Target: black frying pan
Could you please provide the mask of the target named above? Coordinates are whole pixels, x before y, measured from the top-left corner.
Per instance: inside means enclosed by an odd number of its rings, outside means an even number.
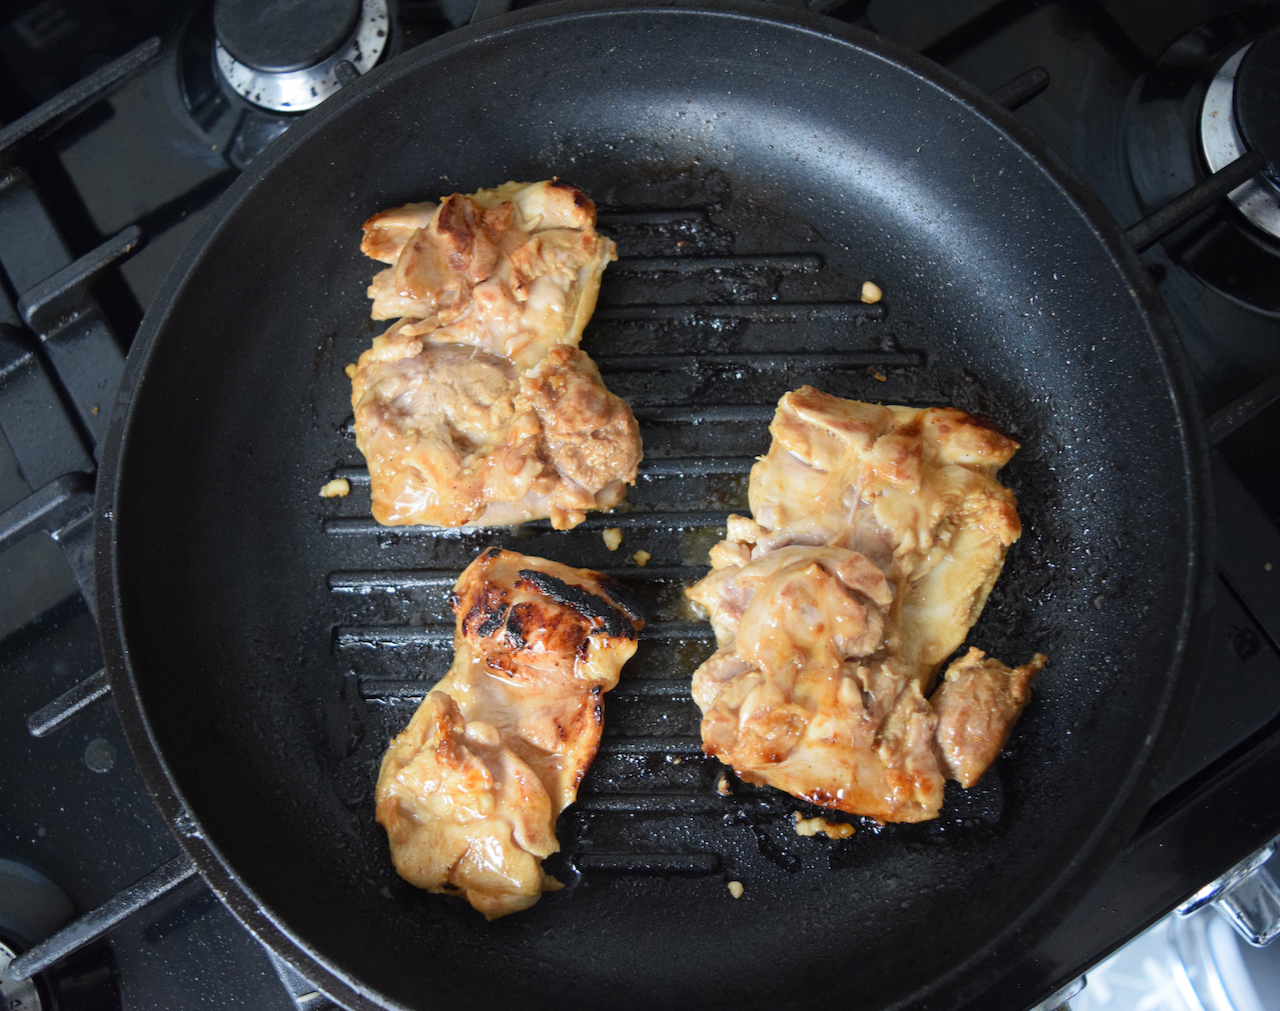
[[[756,4],[571,3],[525,11],[429,43],[345,90],[288,133],[235,184],[176,266],[131,351],[99,483],[98,574],[106,663],[132,745],[158,803],[214,888],[255,933],[340,1001],[353,1007],[798,1007],[833,998],[846,1008],[950,1007],[991,980],[1063,915],[1133,830],[1186,695],[1183,671],[1207,568],[1204,451],[1169,326],[1137,262],[1096,202],[1054,168],[1013,119],[928,62],[833,21]],[[711,646],[680,608],[680,583],[697,576],[724,512],[744,506],[742,460],[765,450],[771,403],[805,381],[840,395],[917,404],[947,402],[986,414],[1025,444],[1007,473],[1027,526],[972,641],[1015,664],[1042,648],[1052,659],[1003,759],[973,791],[953,791],[938,822],[861,830],[843,842],[795,837],[789,819],[806,806],[765,789],[715,793],[718,764],[696,756],[696,714],[680,686]],[[380,532],[367,523],[367,489],[339,501],[316,497],[333,470],[356,465],[343,370],[374,333],[363,292],[375,265],[358,254],[359,222],[389,204],[557,173],[593,195],[634,263],[611,267],[587,346],[640,417],[651,469],[631,496],[634,512],[571,531]],[[619,571],[649,604],[652,632],[606,709],[607,739],[550,866],[571,886],[522,913],[490,924],[456,901],[420,893],[395,878],[371,805],[379,753],[448,659],[443,589],[486,543]],[[869,276],[886,291],[885,318],[864,320],[847,304]],[[599,529],[624,524],[627,552],[609,554]],[[643,571],[622,556],[642,546],[655,556]]]

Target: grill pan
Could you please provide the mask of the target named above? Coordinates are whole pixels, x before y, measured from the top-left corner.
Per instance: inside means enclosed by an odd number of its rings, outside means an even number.
[[[250,929],[324,991],[351,1008],[798,1007],[833,998],[849,1009],[951,1008],[978,991],[1054,925],[1134,830],[1187,702],[1187,660],[1204,597],[1207,566],[1205,453],[1170,326],[1138,263],[1104,213],[1006,114],[929,62],[833,20],[749,2],[701,5],[570,1],[503,17],[426,44],[341,92],[272,146],[229,191],[174,269],[130,353],[98,484],[97,573],[106,665],[131,745],[158,804],[212,886]],[[747,470],[768,445],[767,424],[779,395],[806,382],[841,396],[904,404],[953,404],[989,417],[1024,445],[1003,476],[1017,494],[1025,529],[970,641],[1013,664],[1043,650],[1051,660],[1004,756],[972,791],[949,786],[942,817],[920,825],[861,824],[848,840],[796,837],[791,820],[818,810],[766,788],[715,789],[724,766],[701,756],[688,676],[712,650],[711,632],[682,603],[731,511],[745,511]],[[376,266],[358,253],[359,223],[390,204],[556,174],[585,188],[620,247],[584,345],[639,418],[647,454],[625,510],[559,533],[542,523],[492,530],[383,529],[371,521],[343,371],[376,332],[363,291]],[[396,878],[373,814],[372,788],[382,750],[450,660],[451,620],[443,599],[460,569],[490,543],[616,574],[648,605],[650,623],[606,708],[605,740],[547,867],[569,886],[526,911],[489,924],[460,902],[421,893]],[[320,500],[318,488],[335,475],[353,482],[348,499]],[[868,277],[887,293],[876,307],[856,301]],[[624,547],[609,553],[600,531],[621,526]]]

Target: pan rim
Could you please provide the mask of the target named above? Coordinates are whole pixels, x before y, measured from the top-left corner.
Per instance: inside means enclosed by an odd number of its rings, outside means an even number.
[[[753,0],[717,0],[713,8],[693,0],[565,0],[509,14],[449,33],[376,70],[326,102],[276,142],[235,181],[201,223],[161,287],[138,332],[116,397],[102,457],[95,504],[96,586],[104,660],[126,736],[150,793],[182,846],[219,897],[261,942],[292,964],[300,955],[309,961],[298,970],[339,1002],[361,1008],[402,1007],[344,972],[326,956],[310,947],[257,896],[199,827],[158,744],[132,669],[121,607],[114,521],[136,396],[153,351],[174,306],[215,238],[263,177],[352,102],[463,47],[494,42],[529,25],[611,16],[618,13],[723,17],[763,22],[842,43],[907,71],[960,104],[1020,151],[1077,211],[1128,285],[1131,295],[1150,322],[1150,336],[1177,419],[1188,497],[1188,566],[1174,648],[1175,670],[1161,699],[1158,722],[1102,818],[1075,859],[1058,873],[1058,884],[978,952],[896,1006],[908,1006],[952,983],[957,1001],[976,994],[1000,975],[1008,951],[1027,949],[1026,935],[1042,936],[1055,904],[1079,899],[1115,857],[1147,809],[1134,798],[1151,789],[1151,781],[1171,751],[1191,700],[1181,687],[1190,679],[1212,579],[1212,513],[1207,438],[1194,402],[1188,371],[1166,307],[1102,202],[1009,112],[994,105],[971,85],[915,53],[836,20]]]

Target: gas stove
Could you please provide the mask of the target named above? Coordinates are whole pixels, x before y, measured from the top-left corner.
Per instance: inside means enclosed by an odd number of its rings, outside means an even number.
[[[96,455],[129,342],[173,261],[213,202],[257,155],[323,100],[376,65],[439,34],[512,7],[509,0],[327,0],[182,4],[159,0],[39,0],[11,6],[0,27],[0,384],[0,733],[0,789],[8,816],[0,830],[0,970],[18,956],[32,980],[2,983],[9,1008],[323,1008],[333,1002],[259,944],[204,885],[157,812],[127,749],[102,668],[92,598],[91,511]],[[1274,447],[1280,439],[1280,67],[1280,4],[951,0],[921,3],[810,0],[808,6],[920,52],[1009,105],[1125,227],[1171,311],[1189,356],[1214,451],[1218,564],[1217,594],[1191,717],[1139,831],[1086,899],[970,1011],[1061,1007],[1091,967],[1183,902],[1216,900],[1248,922],[1251,894],[1267,895],[1267,878],[1243,875],[1280,831],[1280,494]]]

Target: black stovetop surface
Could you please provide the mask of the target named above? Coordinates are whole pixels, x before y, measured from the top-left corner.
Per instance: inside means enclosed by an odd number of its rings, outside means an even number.
[[[1113,868],[1055,932],[971,1009],[1021,1011],[1075,976],[1260,845],[1280,832],[1280,596],[1273,582],[1280,571],[1280,478],[1274,465],[1280,410],[1274,403],[1228,433],[1224,408],[1280,373],[1280,305],[1264,282],[1234,291],[1201,282],[1186,269],[1210,238],[1241,227],[1222,206],[1197,218],[1143,255],[1183,334],[1210,431],[1222,434],[1214,453],[1220,575],[1204,663],[1190,721],[1140,831]],[[124,346],[197,222],[262,140],[288,123],[210,99],[193,113],[183,98],[202,86],[188,52],[206,37],[210,7],[155,0],[43,0],[12,5],[0,18],[0,117],[8,124],[155,34],[165,43],[160,57],[108,98],[8,162],[0,200],[0,397],[0,515],[67,471],[93,469],[75,426],[47,424],[22,377],[34,346],[18,305],[36,283],[135,224],[147,245],[99,278],[92,292],[98,317]],[[145,791],[110,701],[94,703],[42,738],[28,733],[28,716],[101,668],[96,626],[62,549],[40,532],[0,552],[0,756],[0,858],[34,868],[62,887],[78,914],[93,909],[177,854],[177,844]],[[813,1],[812,6],[926,54],[988,92],[1036,64],[1049,71],[1051,85],[1016,112],[1127,226],[1153,210],[1130,175],[1127,145],[1180,142],[1152,137],[1142,82],[1180,39],[1208,37],[1220,46],[1280,22],[1280,5],[1197,2],[1062,3],[965,0],[917,4]],[[305,987],[281,979],[264,950],[196,877],[114,928],[92,954],[113,972],[120,1005],[132,1009],[224,1007],[293,1008]],[[467,20],[471,0],[401,0],[394,48],[407,48]],[[64,1006],[112,1006],[111,985],[98,983],[66,996]],[[0,938],[17,939],[0,900]],[[62,243],[31,229],[41,221],[56,228]],[[1261,257],[1280,288],[1280,261]]]

